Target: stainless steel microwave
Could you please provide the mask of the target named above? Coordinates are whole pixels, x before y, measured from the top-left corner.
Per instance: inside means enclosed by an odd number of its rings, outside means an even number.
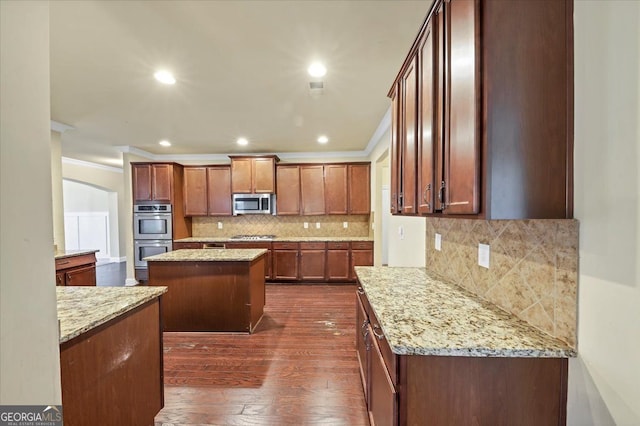
[[[233,215],[252,214],[269,214],[276,215],[275,200],[275,194],[233,194]]]

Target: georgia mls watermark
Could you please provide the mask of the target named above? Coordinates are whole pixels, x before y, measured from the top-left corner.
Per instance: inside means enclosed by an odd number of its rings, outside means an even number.
[[[0,405],[0,426],[63,426],[62,405]]]

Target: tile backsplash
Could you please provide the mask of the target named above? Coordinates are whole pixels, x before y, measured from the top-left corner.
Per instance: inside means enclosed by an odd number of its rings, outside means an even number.
[[[510,312],[534,326],[576,347],[578,244],[578,221],[573,219],[561,220],[498,220],[494,221],[463,219],[427,218],[426,237],[427,245],[426,264],[429,271],[434,272],[445,280],[455,283]],[[478,243],[490,244],[490,269],[478,266]],[[435,251],[435,233],[442,234],[442,251]]]
[[[192,236],[197,237],[228,237],[240,234],[250,234],[275,235],[281,237],[336,237],[340,236],[359,237],[365,237],[370,235],[369,215],[333,215],[311,216],[284,216],[262,215],[243,215],[245,216],[196,217],[192,218]],[[222,222],[222,229],[218,229],[218,222]],[[304,222],[308,222],[308,228],[304,228]],[[343,223],[348,222],[348,227],[344,228]],[[318,222],[321,228],[315,227]]]

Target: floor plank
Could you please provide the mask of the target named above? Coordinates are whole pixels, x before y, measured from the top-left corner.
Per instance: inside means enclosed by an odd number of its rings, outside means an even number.
[[[265,315],[253,335],[225,333],[164,333],[165,406],[156,417],[156,426],[219,425],[369,425],[354,346],[355,334],[355,287],[351,285],[279,285],[267,285]]]

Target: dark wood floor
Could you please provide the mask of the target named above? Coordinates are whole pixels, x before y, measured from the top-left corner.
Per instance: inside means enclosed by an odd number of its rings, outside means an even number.
[[[254,335],[199,333],[164,333],[165,406],[156,418],[156,425],[333,425],[369,425],[354,346],[355,334],[355,287],[351,285],[267,285],[265,315]]]

